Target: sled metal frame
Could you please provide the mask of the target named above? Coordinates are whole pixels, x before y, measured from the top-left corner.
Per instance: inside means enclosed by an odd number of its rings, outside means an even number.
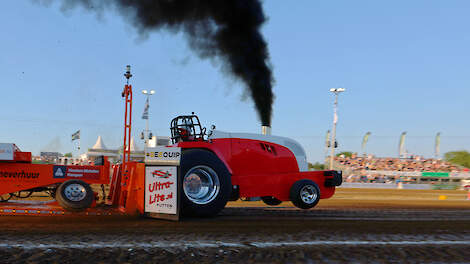
[[[89,180],[83,179],[86,183],[110,184],[110,191],[104,202],[105,207],[96,206],[96,203],[82,212],[69,212],[62,208],[57,202],[53,201],[46,203],[40,203],[26,202],[21,204],[12,202],[0,202],[0,215],[103,215],[124,214],[129,215],[144,214],[144,206],[145,164],[130,161],[130,150],[132,119],[132,102],[133,98],[132,89],[132,85],[129,84],[129,79],[133,76],[130,72],[130,66],[128,66],[125,75],[127,82],[121,94],[125,99],[124,133],[123,156],[122,163],[118,165],[114,165],[110,169],[110,165],[105,157],[102,161],[102,166],[65,166],[68,167],[75,167],[95,169],[99,168],[100,174],[98,180]],[[30,170],[36,169],[41,171],[44,181],[39,180],[39,175],[37,181],[24,186],[25,188],[12,191],[12,192],[38,188],[61,183],[70,179],[54,179],[53,174],[53,165],[32,164],[31,152],[22,152],[15,146],[14,160],[6,162],[0,163],[0,170],[2,167],[12,169],[12,166],[18,170],[26,168]],[[2,186],[0,186],[0,193],[10,193],[10,191],[2,191]],[[16,183],[10,181],[11,185]]]
[[[7,202],[0,202],[0,215],[20,215],[43,216],[73,216],[86,215],[95,216],[118,215],[144,215],[144,183],[145,164],[134,162],[127,163],[129,170],[127,178],[127,182],[123,179],[122,164],[113,166],[110,187],[110,191],[103,204],[98,204],[94,203],[91,207],[81,212],[74,212],[68,211],[61,207],[55,200],[45,201],[19,200],[11,200]]]

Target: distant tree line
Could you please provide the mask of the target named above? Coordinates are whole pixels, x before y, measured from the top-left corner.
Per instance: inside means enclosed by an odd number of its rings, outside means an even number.
[[[318,162],[317,162],[313,164],[309,162],[308,165],[309,170],[325,170],[326,165]]]
[[[328,167],[325,164],[317,162],[313,163],[313,164],[309,162],[308,165],[309,170],[324,170]],[[349,151],[345,151],[337,154],[335,155],[338,156],[343,155],[347,157],[351,157],[353,154],[354,153]]]
[[[456,165],[462,166],[468,168],[470,168],[470,153],[466,151],[462,150],[460,151],[454,151],[448,152],[444,154],[444,160]]]

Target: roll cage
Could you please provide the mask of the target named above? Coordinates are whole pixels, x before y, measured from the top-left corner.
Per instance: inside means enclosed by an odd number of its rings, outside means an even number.
[[[191,115],[186,115],[178,116],[171,121],[170,125],[171,135],[171,139],[173,144],[177,143],[181,141],[205,141],[206,132],[206,128],[203,128],[200,123],[198,116],[193,114]]]

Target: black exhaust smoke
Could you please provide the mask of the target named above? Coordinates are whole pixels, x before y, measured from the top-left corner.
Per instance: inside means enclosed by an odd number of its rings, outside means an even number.
[[[273,97],[272,87],[273,81],[272,73],[269,63],[269,56],[267,45],[260,32],[260,27],[266,20],[260,0],[62,0],[64,10],[78,6],[82,6],[88,10],[100,12],[109,9],[115,9],[135,26],[139,32],[144,34],[161,29],[173,32],[185,32],[188,37],[190,47],[201,58],[220,58],[223,64],[222,68],[242,80],[245,84],[255,104],[262,125],[270,125],[271,120]]]

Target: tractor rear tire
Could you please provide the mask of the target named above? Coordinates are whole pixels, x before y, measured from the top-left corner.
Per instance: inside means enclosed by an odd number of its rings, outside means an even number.
[[[264,196],[260,198],[262,199],[262,201],[266,204],[272,206],[276,206],[282,203],[282,201],[272,196]]]
[[[317,184],[312,181],[307,179],[303,179],[298,181],[293,184],[290,190],[290,198],[292,203],[297,207],[303,209],[308,209],[312,208],[319,202],[320,198],[320,190]]]
[[[55,197],[59,204],[65,209],[69,211],[82,211],[90,207],[93,202],[94,198],[94,194],[90,186],[86,183],[80,180],[69,180],[62,183],[57,189]]]
[[[209,151],[200,149],[192,149],[183,151],[181,159],[181,168],[180,180],[182,188],[181,201],[181,212],[184,217],[212,217],[217,215],[225,206],[231,195],[232,186],[230,173],[222,161],[213,153]]]

